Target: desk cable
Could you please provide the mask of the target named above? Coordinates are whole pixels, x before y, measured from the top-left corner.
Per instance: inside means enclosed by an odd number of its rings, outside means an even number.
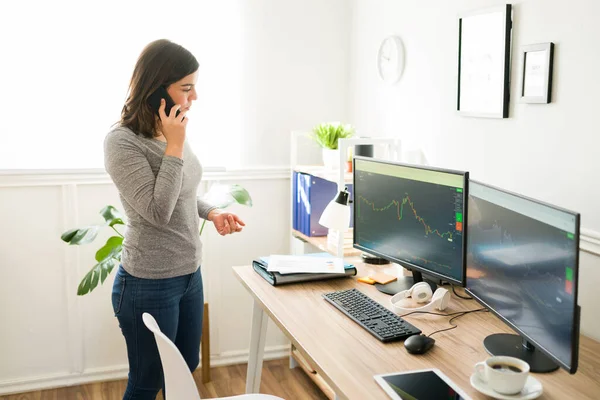
[[[461,299],[468,300],[473,300],[473,297],[467,296],[462,295],[457,293],[455,287],[456,286],[451,284],[452,290],[454,294],[455,295],[459,298]]]
[[[488,312],[488,308],[482,308],[478,309],[465,311],[456,312],[448,314],[437,313],[426,311],[416,311],[410,312],[400,316],[400,317],[404,317],[410,315],[410,314],[421,313],[434,315],[445,316],[453,316],[448,322],[451,326],[450,328],[446,328],[435,331],[426,336],[430,337],[437,333],[454,329],[458,327],[458,325],[451,324],[453,320],[461,317],[467,314],[477,312]]]

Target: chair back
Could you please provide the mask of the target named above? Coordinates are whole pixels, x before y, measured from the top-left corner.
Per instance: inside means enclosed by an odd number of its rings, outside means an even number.
[[[179,350],[175,345],[161,330],[153,316],[148,313],[142,313],[143,321],[147,328],[154,333],[162,364],[165,382],[166,400],[173,399],[201,400],[196,384],[187,364],[184,359]]]

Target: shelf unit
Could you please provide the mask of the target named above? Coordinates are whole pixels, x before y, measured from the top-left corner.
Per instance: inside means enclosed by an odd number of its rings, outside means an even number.
[[[292,169],[293,171],[306,173],[323,179],[329,181],[334,182],[338,182],[339,176],[339,172],[336,170],[326,169],[320,165],[298,165]],[[352,183],[353,179],[353,174],[348,172],[344,172],[344,183]]]
[[[335,183],[336,183],[339,191],[343,191],[346,184],[352,182],[353,174],[346,172],[345,166],[349,147],[361,144],[383,145],[387,146],[387,158],[392,159],[400,159],[401,151],[400,140],[393,138],[353,138],[341,139],[338,141],[339,157],[339,169],[328,169],[323,166],[311,165],[299,165],[298,161],[299,145],[298,145],[300,138],[307,138],[311,133],[304,131],[292,131],[291,136],[291,152],[290,156],[291,166],[290,179],[293,179],[293,173],[294,171],[307,173]],[[293,242],[294,238],[300,239],[307,243],[311,244],[320,249],[328,252],[339,257],[347,256],[349,252],[353,255],[360,254],[360,252],[354,253],[355,249],[344,248],[344,235],[338,235],[337,246],[331,246],[328,244],[327,237],[308,237],[296,231],[292,231],[292,248],[294,248]],[[294,197],[293,188],[293,182],[290,182],[290,199]],[[293,226],[293,219],[290,224]]]

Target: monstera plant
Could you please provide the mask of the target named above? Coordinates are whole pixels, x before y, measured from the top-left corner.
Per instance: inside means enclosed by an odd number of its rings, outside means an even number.
[[[117,234],[110,237],[102,247],[95,254],[96,263],[82,279],[77,290],[77,295],[84,295],[89,293],[97,287],[98,283],[102,284],[115,266],[119,264],[121,259],[122,247],[124,237],[117,227],[125,225],[125,217],[111,204],[102,209],[100,213],[105,222],[99,225],[92,225],[81,228],[70,229],[61,235],[61,239],[70,245],[81,245],[88,244],[94,241],[100,231],[105,228],[111,228]],[[202,199],[222,209],[236,203],[252,207],[252,199],[247,190],[237,184],[226,185],[214,184]],[[206,221],[204,219],[199,234],[203,231]]]

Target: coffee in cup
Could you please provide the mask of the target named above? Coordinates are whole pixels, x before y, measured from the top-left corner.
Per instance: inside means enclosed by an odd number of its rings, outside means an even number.
[[[529,364],[526,362],[517,358],[505,356],[495,356],[489,358],[482,362],[475,364],[475,372],[478,378],[489,386],[493,390],[501,394],[511,395],[519,393],[525,385],[530,369]]]
[[[519,367],[514,365],[508,364],[499,363],[490,366],[492,369],[503,372],[508,373],[510,372],[519,373],[523,372]]]

